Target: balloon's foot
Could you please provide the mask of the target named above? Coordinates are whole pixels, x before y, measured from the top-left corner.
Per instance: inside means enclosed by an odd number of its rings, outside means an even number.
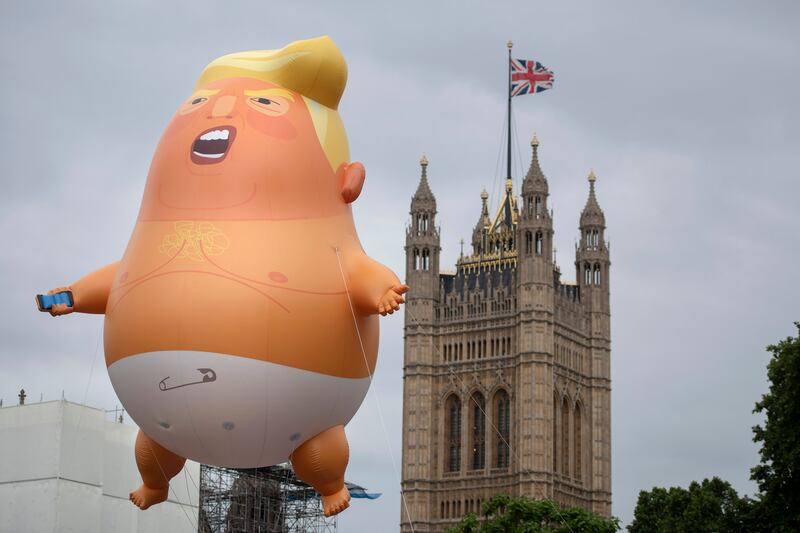
[[[333,494],[327,496],[323,495],[322,499],[324,515],[328,517],[338,514],[349,507],[350,494],[345,485],[340,490]]]
[[[140,510],[145,510],[151,506],[167,500],[169,487],[158,489],[150,488],[143,484],[137,489],[129,494],[129,498]]]

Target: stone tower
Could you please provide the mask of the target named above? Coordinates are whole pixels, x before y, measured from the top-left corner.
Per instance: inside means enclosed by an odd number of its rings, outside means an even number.
[[[479,511],[481,503],[498,493],[553,499],[565,505],[582,506],[608,516],[611,511],[610,472],[610,360],[609,251],[605,239],[605,217],[596,199],[594,173],[590,174],[589,198],[580,218],[581,241],[575,249],[576,281],[563,280],[554,258],[552,210],[548,207],[549,186],[539,162],[539,140],[533,137],[531,163],[522,183],[520,202],[509,179],[493,216],[484,190],[481,194],[481,210],[472,233],[472,252],[459,256],[454,273],[439,272],[440,237],[435,222],[436,202],[428,183],[427,160],[423,155],[419,186],[411,201],[411,221],[406,234],[406,282],[410,285],[405,312],[403,451],[401,531],[442,532],[468,513]]]
[[[610,396],[611,389],[610,362],[611,343],[610,334],[610,255],[609,246],[605,239],[605,218],[596,198],[595,188],[596,176],[592,170],[588,176],[589,186],[589,196],[580,217],[580,240],[576,247],[575,266],[584,308],[584,330],[588,337],[588,360],[595,385],[591,390],[592,419],[591,466],[593,474],[593,489],[596,499],[593,507],[598,510],[610,509],[611,496],[610,489],[610,460],[605,460],[611,453],[610,416],[611,407]]]
[[[402,478],[409,481],[405,489],[405,502],[412,517],[428,514],[430,484],[425,482],[435,476],[436,454],[430,445],[433,439],[433,400],[431,396],[433,381],[431,373],[436,360],[434,341],[435,310],[438,306],[439,292],[439,264],[440,238],[438,229],[435,224],[436,200],[430,189],[427,179],[428,159],[423,155],[420,161],[421,175],[418,187],[412,199],[410,211],[411,222],[406,231],[406,283],[413,287],[406,295],[405,315],[404,374],[404,419],[403,448],[406,459],[402,468]],[[403,520],[408,520],[408,515],[404,514]]]

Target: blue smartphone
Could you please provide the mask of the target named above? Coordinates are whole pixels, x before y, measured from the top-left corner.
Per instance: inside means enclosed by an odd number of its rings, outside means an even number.
[[[53,305],[60,304],[65,304],[69,307],[73,307],[74,303],[71,291],[64,291],[54,294],[41,294],[36,296],[37,305],[40,311],[45,312],[49,311]]]

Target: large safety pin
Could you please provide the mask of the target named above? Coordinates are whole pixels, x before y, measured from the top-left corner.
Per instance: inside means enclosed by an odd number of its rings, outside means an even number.
[[[214,370],[209,368],[198,368],[197,370],[203,374],[203,376],[201,380],[173,386],[167,386],[166,382],[170,377],[169,375],[159,382],[158,386],[161,391],[166,391],[192,385],[212,382],[216,380],[216,374]]]

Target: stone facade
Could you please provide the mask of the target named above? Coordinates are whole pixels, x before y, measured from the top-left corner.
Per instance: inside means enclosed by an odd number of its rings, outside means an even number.
[[[605,240],[605,219],[595,196],[595,174],[589,174],[589,197],[580,218],[580,241],[575,250],[576,282],[563,280],[554,259],[552,211],[548,207],[548,184],[538,162],[538,140],[533,137],[531,165],[523,181],[519,206],[509,179],[497,213],[491,218],[485,190],[481,195],[482,209],[472,237],[472,252],[457,259],[455,274],[439,272],[440,237],[436,222],[436,201],[427,180],[428,159],[421,159],[421,180],[411,203],[411,220],[406,239],[406,281],[410,285],[405,314],[403,440],[401,532],[413,532],[441,532],[469,512],[478,512],[482,502],[499,493],[552,499],[563,504],[588,508],[607,516],[611,513],[609,248]]]

